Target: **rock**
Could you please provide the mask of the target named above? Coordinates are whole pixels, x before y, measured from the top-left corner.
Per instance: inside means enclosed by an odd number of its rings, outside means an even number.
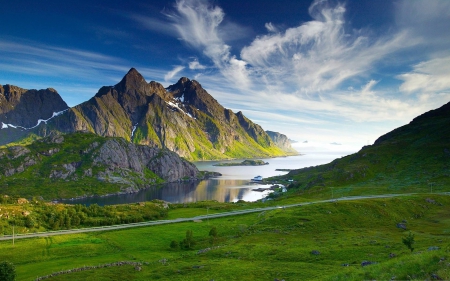
[[[25,155],[31,152],[30,151],[30,150],[22,146],[11,146],[13,147],[9,147],[8,149],[10,153],[10,159],[15,159]]]
[[[311,254],[315,255],[319,255],[322,253],[318,252],[320,251],[314,250],[310,252]]]
[[[396,227],[397,225],[397,229],[398,228],[405,230],[407,229],[406,224],[404,223],[397,223]]]
[[[433,251],[441,249],[440,248],[436,246],[432,246],[428,248],[428,251]]]
[[[368,261],[364,261],[361,263],[361,266],[364,266],[362,267],[367,266],[373,264],[375,264],[375,262]]]
[[[396,254],[392,253],[391,254],[390,252],[389,257],[392,258],[396,257]]]

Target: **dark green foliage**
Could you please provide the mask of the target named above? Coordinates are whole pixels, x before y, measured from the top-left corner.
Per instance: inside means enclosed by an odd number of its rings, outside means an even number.
[[[19,213],[15,215],[14,219],[9,219],[8,233],[10,233],[12,225],[28,228],[27,232],[37,231],[69,229],[74,228],[96,226],[101,226],[148,221],[153,220],[167,218],[168,212],[159,201],[124,205],[116,205],[100,206],[93,204],[88,207],[80,205],[49,204],[43,201],[33,201],[33,204],[26,204],[25,208],[29,210],[30,214],[26,215]],[[8,208],[4,205],[3,210]],[[12,204],[11,208],[15,207]]]
[[[186,233],[186,238],[184,239],[180,242],[180,246],[181,248],[189,250],[193,248],[196,244],[196,242],[193,237],[193,233],[192,230],[187,230]]]
[[[407,245],[407,248],[411,250],[412,253],[414,251],[414,247],[413,246],[415,242],[414,237],[415,235],[410,232],[409,232],[408,236],[402,238],[403,245],[404,243],[406,247]]]
[[[217,229],[216,227],[212,227],[209,233],[209,236],[211,236],[215,238],[216,238],[218,234]]]
[[[177,241],[173,240],[172,240],[170,244],[170,248],[174,250],[178,249],[179,247],[179,243]]]
[[[3,281],[14,281],[16,278],[15,266],[11,263],[6,261],[4,261],[0,263],[0,280]]]

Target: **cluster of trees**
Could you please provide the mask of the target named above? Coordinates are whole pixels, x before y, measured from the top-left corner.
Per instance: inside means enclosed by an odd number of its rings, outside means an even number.
[[[0,235],[11,232],[11,226],[25,227],[32,231],[58,230],[82,227],[99,226],[139,222],[161,219],[166,218],[168,214],[168,210],[159,202],[151,202],[121,205],[100,206],[95,204],[89,206],[77,205],[53,204],[41,201],[34,201],[31,203],[22,205],[24,211],[6,219],[4,218],[0,219]]]
[[[193,235],[193,231],[191,230],[187,230],[186,232],[186,236],[182,241],[178,242],[176,240],[172,240],[170,244],[170,248],[175,250],[177,249],[181,249],[190,250],[194,248],[198,242],[194,239]],[[213,247],[218,237],[218,232],[216,227],[213,227],[209,232],[209,242]]]

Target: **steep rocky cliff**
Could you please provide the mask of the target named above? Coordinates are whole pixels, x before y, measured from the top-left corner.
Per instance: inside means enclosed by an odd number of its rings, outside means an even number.
[[[266,131],[266,132],[275,144],[284,151],[291,154],[298,154],[298,152],[291,146],[291,142],[287,136],[283,134],[276,132],[270,131]]]
[[[240,112],[236,114],[220,105],[213,97],[206,92],[198,82],[184,77],[175,84],[165,89],[162,85],[154,81],[147,83],[140,73],[132,68],[118,84],[101,88],[95,96],[88,101],[72,108],[36,128],[35,133],[44,136],[54,131],[64,132],[87,131],[103,136],[121,137],[133,143],[168,149],[189,160],[219,159],[232,158],[282,156],[287,154],[276,146],[262,128],[248,119]]]
[[[63,101],[59,94],[53,89],[49,88],[44,90],[27,90],[11,85],[0,85],[0,143],[3,144],[16,140],[28,134],[29,130],[25,130],[33,127],[46,120],[60,113],[68,108],[67,104]]]
[[[55,112],[56,113],[68,109],[67,105],[56,91],[50,88],[43,90],[27,90],[11,85],[0,85],[0,121],[4,127],[11,123],[18,126],[29,128],[37,125],[39,119],[45,120],[51,118]]]
[[[0,193],[13,194],[17,193],[31,195],[39,195],[47,193],[52,186],[58,190],[54,192],[60,194],[71,193],[66,190],[76,185],[87,188],[78,189],[76,196],[99,194],[104,193],[102,186],[106,184],[111,187],[113,192],[133,192],[153,184],[183,180],[195,180],[201,177],[195,165],[181,158],[177,154],[166,149],[161,149],[132,144],[121,138],[107,138],[88,133],[79,132],[65,135],[53,135],[35,142],[25,147],[21,146],[16,146],[0,149]]]

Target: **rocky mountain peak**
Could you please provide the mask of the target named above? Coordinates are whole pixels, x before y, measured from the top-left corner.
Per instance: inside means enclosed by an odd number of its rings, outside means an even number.
[[[4,127],[1,123],[28,128],[36,125],[39,119],[45,120],[51,118],[54,113],[62,111],[68,108],[67,104],[63,101],[59,94],[54,89],[50,88],[43,90],[28,90],[12,85],[0,85],[0,125]]]
[[[144,78],[135,68],[131,68],[128,72],[123,78],[115,87],[117,89],[122,91],[126,91],[132,89],[140,89],[142,86],[147,84]]]

